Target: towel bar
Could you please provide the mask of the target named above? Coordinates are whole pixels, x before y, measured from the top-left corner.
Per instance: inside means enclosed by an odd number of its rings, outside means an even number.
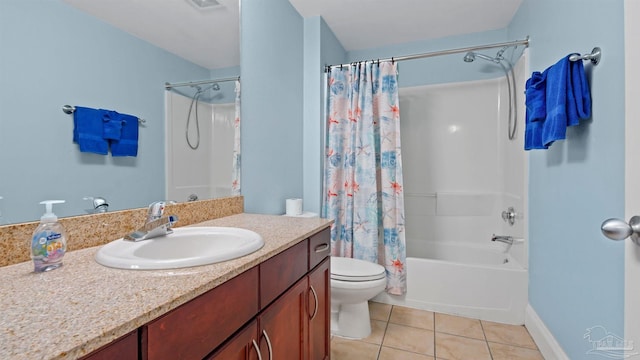
[[[591,61],[593,65],[597,65],[600,61],[602,52],[600,47],[595,47],[590,54],[586,54],[582,55],[574,54],[569,57],[569,60],[573,61],[584,60],[589,60]]]
[[[70,105],[63,105],[62,107],[62,111],[66,114],[70,114],[74,113],[75,109],[75,107]],[[141,118],[138,118],[138,122],[143,124],[146,123],[146,120]]]

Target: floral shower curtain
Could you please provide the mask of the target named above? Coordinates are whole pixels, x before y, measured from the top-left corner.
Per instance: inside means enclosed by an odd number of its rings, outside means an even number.
[[[397,83],[397,64],[390,62],[367,62],[338,67],[332,67],[328,79],[328,97],[324,186],[324,217],[334,220],[331,231],[332,256],[352,257],[382,264],[386,268],[388,294],[402,295],[406,289],[404,214],[402,168],[400,144],[399,101]]]
[[[234,136],[233,160],[231,196],[241,195],[240,179],[241,181],[241,159],[240,126],[240,81],[236,79],[235,86],[235,114],[234,127],[235,131]]]

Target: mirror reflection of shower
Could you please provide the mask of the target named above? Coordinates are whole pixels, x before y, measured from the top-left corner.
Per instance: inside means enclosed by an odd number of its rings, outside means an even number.
[[[515,91],[516,93],[516,86],[513,65],[503,56],[508,47],[502,47],[497,53],[495,57],[491,57],[486,55],[475,52],[467,52],[464,57],[463,60],[468,63],[472,62],[477,58],[497,64],[501,67],[505,74],[507,81],[509,99],[508,122],[508,138],[511,140],[515,139],[517,123],[517,105]],[[504,66],[505,62],[508,66]]]
[[[231,195],[231,189],[233,165],[232,161],[233,155],[235,128],[235,94],[233,82],[226,83],[218,80],[206,81],[178,84],[166,84],[165,99],[166,134],[166,198],[182,202],[224,197]]]
[[[210,90],[215,91],[219,91],[220,87],[218,83],[214,83],[210,85],[203,88],[199,85],[190,85],[197,89],[192,98],[188,113],[186,122],[185,127],[185,136],[187,144],[192,150],[198,149],[200,142],[200,134],[199,121],[198,106],[201,96]],[[192,112],[196,113],[195,114],[195,125],[196,137],[195,144],[192,144],[189,134],[191,120],[192,118]],[[195,101],[195,111],[193,111],[194,103]]]

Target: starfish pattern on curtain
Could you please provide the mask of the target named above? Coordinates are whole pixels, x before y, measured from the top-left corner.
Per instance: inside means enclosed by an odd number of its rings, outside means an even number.
[[[402,168],[400,145],[400,124],[397,73],[397,64],[390,62],[364,62],[341,67],[332,67],[328,79],[328,92],[324,189],[324,217],[334,220],[331,230],[331,250],[333,256],[351,257],[381,264],[386,270],[388,294],[402,295],[406,290],[404,211]]]

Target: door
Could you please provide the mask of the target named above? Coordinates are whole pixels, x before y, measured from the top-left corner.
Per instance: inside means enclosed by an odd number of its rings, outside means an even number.
[[[308,278],[304,277],[263,311],[259,317],[259,323],[260,339],[259,344],[263,359],[307,360],[308,345],[307,341],[308,333],[307,293],[308,285]]]
[[[309,275],[309,302],[308,306],[309,310],[309,360],[324,360],[329,359],[330,353],[329,349],[330,337],[330,261],[328,257],[313,270]]]
[[[636,42],[640,36],[640,7],[640,3],[636,0],[625,0],[625,115],[625,199],[625,218],[629,220],[632,216],[640,215],[640,171],[637,166],[637,160],[640,155],[640,144],[636,134],[640,133],[640,105],[637,101],[640,97],[640,69],[637,64],[640,54],[640,48]],[[625,311],[624,315],[625,323],[624,337],[633,348],[628,355],[640,352],[640,299],[640,246],[637,246],[627,238],[625,246]]]

